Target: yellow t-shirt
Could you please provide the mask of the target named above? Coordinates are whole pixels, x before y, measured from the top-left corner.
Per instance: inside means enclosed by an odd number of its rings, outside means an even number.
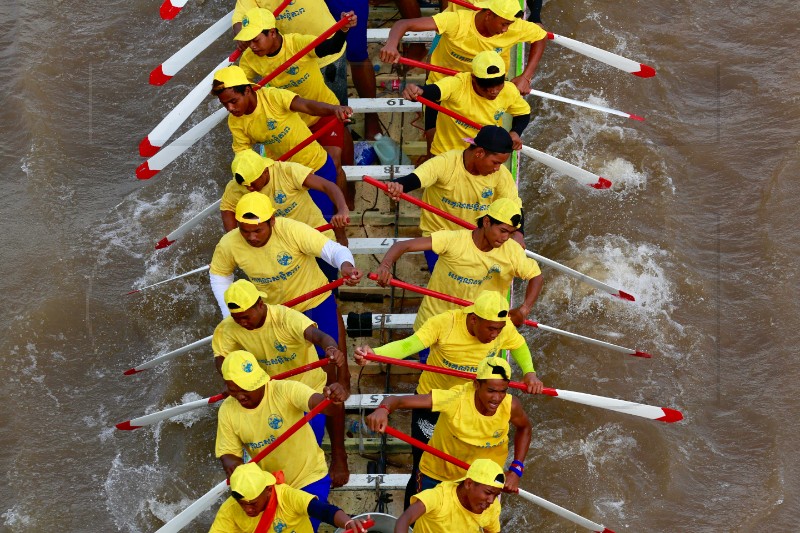
[[[273,497],[277,497],[277,508],[271,528],[267,531],[271,533],[313,533],[307,510],[309,504],[316,496],[297,489],[285,484],[275,485]],[[221,506],[210,529],[209,533],[254,533],[263,513],[253,517],[249,517],[233,497],[229,497]]]
[[[524,250],[517,242],[510,239],[499,248],[484,252],[478,249],[472,239],[472,232],[467,230],[433,232],[431,236],[433,253],[440,254],[427,288],[466,300],[473,301],[482,290],[490,290],[505,294],[509,289],[514,278],[528,280],[538,276],[541,272],[536,261],[525,256]],[[457,309],[462,307],[436,298],[425,296],[419,308],[414,327],[415,332],[431,317],[452,309]]]
[[[261,367],[271,376],[311,363],[319,359],[314,345],[305,340],[304,333],[309,326],[317,326],[314,322],[299,311],[279,305],[267,305],[267,314],[265,322],[260,328],[249,330],[236,324],[232,317],[227,317],[216,327],[212,339],[212,349],[215,357],[220,356],[224,357],[232,351],[245,350],[255,355]],[[320,367],[287,379],[302,382],[321,394],[326,383],[326,374]]]
[[[323,0],[293,0],[276,18],[277,29],[283,34],[297,33],[318,36],[335,24],[338,18],[334,19]],[[250,9],[256,7],[267,9],[272,12],[281,4],[281,0],[237,0],[232,19],[233,24],[241,22],[246,12]],[[319,67],[323,67],[332,63],[341,57],[347,48],[345,44],[341,52],[319,59]]]
[[[505,62],[507,72],[510,65],[510,50],[516,43],[538,41],[547,37],[547,32],[534,23],[518,19],[511,24],[507,32],[488,38],[481,35],[475,25],[476,11],[464,9],[453,12],[448,11],[432,16],[439,32],[442,36],[431,57],[430,63],[463,72],[471,72],[471,62],[478,53],[489,50],[497,51]],[[445,74],[430,72],[427,83],[433,83],[445,77]]]
[[[468,172],[464,166],[464,150],[450,150],[430,159],[415,169],[414,174],[417,175],[424,190],[422,200],[475,225],[476,218],[484,214],[491,203],[500,198],[508,198],[516,200],[520,206],[522,205],[513,176],[504,165],[498,171],[486,176],[474,175]],[[434,231],[460,229],[460,226],[426,210],[422,210],[420,224],[423,236],[428,236]]]
[[[457,482],[443,482],[433,488],[423,491],[411,497],[411,504],[420,501],[425,505],[426,512],[414,524],[414,533],[448,533],[452,532],[467,533],[479,532],[500,533],[500,516],[501,510],[500,499],[496,498],[492,505],[481,514],[476,514],[469,511],[461,505],[456,492]]]
[[[525,344],[525,340],[508,318],[501,332],[495,340],[485,344],[469,333],[466,322],[468,313],[461,309],[456,309],[431,317],[416,331],[416,335],[426,346],[430,346],[430,354],[427,361],[428,365],[473,373],[477,372],[478,363],[486,357],[490,357],[505,349],[513,350]],[[431,372],[422,372],[417,388],[417,394],[426,394],[435,389],[446,390],[464,383],[464,379]]]
[[[480,414],[475,406],[475,389],[472,381],[446,390],[432,389],[432,412],[441,412],[429,444],[433,447],[470,464],[478,458],[491,459],[503,468],[507,457],[509,438],[508,437],[512,398],[508,393],[494,415],[488,416]],[[420,471],[431,478],[443,481],[455,481],[466,475],[464,470],[444,460],[424,452],[420,464]]]
[[[321,256],[321,251],[328,239],[316,230],[302,223],[283,217],[275,218],[271,237],[265,245],[259,248],[251,246],[242,236],[238,228],[233,229],[221,238],[215,249],[210,266],[210,273],[221,276],[232,275],[236,267],[241,269],[259,290],[267,294],[267,304],[280,304],[307,293],[328,283],[327,279],[316,262],[316,258]],[[315,307],[321,303],[330,295],[329,291],[292,307],[301,312]]]
[[[229,397],[223,402],[219,410],[215,450],[216,458],[228,454],[241,457],[243,446],[252,458],[281,435],[308,412],[308,401],[315,391],[306,385],[295,381],[269,381],[263,400],[255,409],[247,409],[241,406],[235,398]],[[301,488],[321,479],[327,474],[327,467],[323,451],[317,444],[313,430],[306,424],[258,463],[261,468],[271,472],[280,470],[284,472],[286,484]]]
[[[531,113],[529,104],[522,97],[515,85],[506,81],[503,88],[494,100],[489,100],[478,95],[472,88],[472,73],[461,73],[441,80],[435,84],[441,89],[441,105],[480,124],[502,126],[502,116],[507,112],[513,116],[520,116]],[[430,153],[437,155],[451,150],[467,148],[468,143],[462,139],[474,137],[478,132],[473,127],[440,112],[436,121],[436,131]]]
[[[293,219],[315,228],[326,224],[325,219],[311,197],[308,190],[303,184],[307,177],[314,173],[312,169],[297,163],[276,161],[269,169],[270,178],[268,182],[259,192],[269,197],[276,209],[275,215],[279,217],[285,217]],[[239,185],[235,180],[231,180],[226,186],[221,201],[220,210],[235,212],[236,205],[243,195],[250,191],[243,185]],[[335,239],[334,230],[328,230],[322,234],[331,239]]]
[[[275,78],[269,82],[269,86],[288,90],[304,98],[339,106],[339,101],[331,90],[325,84],[315,52],[312,50]],[[287,34],[282,36],[283,40],[281,48],[274,56],[259,57],[248,48],[243,54],[239,65],[244,71],[249,80],[257,82],[280,66],[315,39],[314,35]],[[315,124],[320,117],[300,113],[301,118],[309,126]]]
[[[298,113],[290,109],[291,102],[298,95],[286,90],[267,87],[256,91],[257,99],[256,109],[251,114],[238,117],[228,115],[228,125],[233,138],[232,148],[234,152],[250,149],[257,143],[263,143],[266,153],[273,159],[277,159],[310,136],[311,132]],[[315,140],[292,157],[290,160],[316,170],[326,163],[327,153]]]

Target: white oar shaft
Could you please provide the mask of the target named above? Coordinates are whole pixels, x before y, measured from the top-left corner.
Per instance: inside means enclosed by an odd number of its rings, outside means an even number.
[[[587,343],[607,348],[616,351],[630,355],[635,355],[645,357],[650,357],[649,353],[642,355],[642,352],[589,337],[584,336],[564,330],[545,325],[537,322],[537,326],[536,327],[542,330],[554,333]]]
[[[164,280],[158,282],[132,291],[127,294],[137,293],[150,288],[191,275],[208,270],[210,266],[206,265],[201,267],[200,267],[193,270],[168,279]]]
[[[529,94],[544,98],[554,100],[594,110],[637,120],[643,120],[642,117],[610,108],[582,101],[567,98],[550,93],[548,93],[536,90],[531,90]]]
[[[182,404],[153,413],[132,419],[116,425],[117,429],[127,430],[131,430],[156,423],[179,415],[220,401],[224,399],[224,395],[220,394],[215,396]]]
[[[626,292],[611,286],[598,280],[555,261],[525,249],[526,256],[534,259],[541,263],[551,267],[573,277],[577,278],[578,280],[598,289],[626,300],[635,301],[634,297]]]
[[[170,245],[176,241],[202,222],[206,218],[213,213],[218,212],[222,200],[218,200],[206,207],[186,222],[169,234],[156,245],[156,249],[160,249]]]
[[[200,53],[225,33],[231,26],[233,11],[231,11],[214,24],[207,29],[152,71],[150,77],[150,83],[156,85],[162,85],[178,72]]]
[[[519,496],[576,524],[587,529],[598,532],[606,531],[605,527],[564,508],[549,501],[522,489],[519,489]]]
[[[212,506],[228,489],[227,481],[222,481],[208,492],[162,526],[156,533],[176,533],[190,523],[201,513]]]
[[[653,406],[634,402],[567,390],[555,389],[558,398],[577,403],[650,419],[671,423],[681,420],[683,416],[679,411],[670,408]]]
[[[197,348],[211,343],[212,336],[208,336],[177,349],[150,360],[125,372],[125,375],[130,375],[145,370],[149,369],[161,363],[172,359]]]
[[[543,164],[552,168],[558,172],[571,177],[580,183],[598,189],[603,189],[610,188],[611,182],[605,178],[538,150],[522,145],[522,153],[538,161]]]
[[[649,66],[623,57],[613,53],[576,40],[552,33],[548,33],[548,37],[558,44],[576,52],[624,71],[642,77],[651,77],[655,75],[655,70]]]

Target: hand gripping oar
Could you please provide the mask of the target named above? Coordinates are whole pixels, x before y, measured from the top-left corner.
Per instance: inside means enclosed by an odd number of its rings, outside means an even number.
[[[595,532],[604,533],[614,533],[613,531],[605,527],[540,497],[519,488],[518,494],[522,497],[580,526]],[[404,441],[420,449],[444,460],[454,465],[467,471],[470,465],[463,461],[458,459],[389,426],[386,426],[385,433],[389,435]]]
[[[529,94],[543,98],[550,99],[606,113],[628,118],[639,121],[644,121],[643,117],[606,107],[577,100],[567,98],[553,94],[535,90],[530,90]],[[400,63],[408,66],[420,68],[448,75],[455,75],[459,71],[403,57],[399,60]]]
[[[225,480],[214,487],[207,493],[162,526],[156,533],[176,533],[188,524],[202,512],[210,507],[227,489],[230,480]],[[249,462],[256,462],[260,461],[295,433],[310,420],[332,403],[330,399],[325,399],[312,410],[290,427]]]
[[[147,425],[151,425],[163,420],[168,419],[193,410],[210,405],[225,399],[229,395],[222,393],[203,399],[189,402],[153,413],[119,423],[115,427],[120,430],[134,430]],[[288,378],[310,370],[324,366],[330,363],[330,359],[326,357],[279,374],[271,377],[270,380],[280,380]]]
[[[652,67],[623,57],[618,55],[572,39],[548,32],[547,37],[557,43],[576,52],[634,75],[645,78],[655,76],[656,72]],[[450,0],[454,3],[476,11],[482,9],[464,0]]]
[[[199,123],[141,165],[136,170],[136,176],[140,179],[149,179],[172,162],[224,119],[228,113],[225,108],[221,108]],[[345,16],[339,21],[299,51],[271,73],[257,83],[255,88],[259,89],[268,83],[325,40],[349,22],[350,16]]]
[[[648,353],[636,350],[599,340],[545,325],[529,319],[525,319],[524,324],[584,342],[603,347],[632,356],[647,358],[652,356]],[[467,306],[472,305],[472,302],[455,297],[395,279],[391,279],[389,283],[393,286],[409,290],[424,295],[429,296],[461,306]],[[377,280],[377,274],[371,272],[368,277],[373,280]]]
[[[528,250],[525,250],[525,255],[549,266],[607,293],[625,300],[631,301],[635,301],[634,297],[628,293],[572,269],[555,261],[544,257]],[[472,230],[477,227],[473,224],[459,218],[452,214],[435,207],[406,193],[401,193],[401,198],[411,203],[440,216],[465,228]],[[363,176],[363,181],[379,188],[385,191],[388,189],[387,185],[368,176]]]
[[[522,149],[524,153],[561,173],[571,177],[582,184],[587,185],[596,189],[606,189],[611,187],[612,183],[607,179],[564,161],[553,156],[548,155],[523,145]],[[417,101],[423,104],[447,115],[457,121],[479,130],[484,126],[452,110],[448,109],[421,96],[417,96]]]
[[[212,337],[211,335],[180,348],[154,358],[146,362],[125,371],[123,375],[131,375],[151,368],[163,362],[167,361],[201,346],[211,343]],[[339,278],[307,293],[292,299],[282,304],[286,307],[292,307],[342,285],[346,280],[343,278]]]
[[[160,15],[162,19],[167,20],[172,20],[180,11],[184,7],[188,0],[164,0],[159,10]]]
[[[666,407],[659,407],[633,402],[584,393],[544,387],[542,394],[585,405],[609,410],[667,423],[675,422],[684,419],[680,411]],[[368,360],[385,364],[390,364],[472,380],[475,379],[475,374],[411,361],[370,354],[364,357]],[[528,387],[523,383],[511,381],[508,386],[521,390],[526,391]]]
[[[232,64],[241,56],[242,52],[237,49],[218,65],[179,103],[173,109],[139,144],[139,154],[144,157],[150,157],[157,153],[160,148],[185,121],[192,112],[196,109],[209,93],[209,87],[211,87],[214,73],[223,68]],[[277,16],[291,0],[285,0],[273,13]],[[162,85],[166,80],[156,84]],[[151,73],[151,84],[153,77]]]

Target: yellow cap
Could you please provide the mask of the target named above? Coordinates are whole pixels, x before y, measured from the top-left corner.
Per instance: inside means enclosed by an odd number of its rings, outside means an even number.
[[[478,483],[491,486],[497,488],[503,488],[505,483],[505,475],[501,466],[489,459],[482,458],[475,460],[469,468],[465,477],[458,480],[459,482],[468,478]],[[233,484],[232,478],[230,483]]]
[[[497,52],[491,50],[489,51],[482,51],[475,56],[472,62],[472,73],[477,77],[483,79],[495,78],[506,74],[506,70],[505,63],[502,58]]]
[[[248,280],[244,279],[240,279],[233,283],[224,293],[224,299],[231,313],[238,313],[243,312],[255,305],[259,298],[268,296],[266,294],[258,290],[254,284]]]
[[[276,162],[269,158],[263,157],[253,150],[244,150],[236,154],[230,166],[235,180],[237,175],[241,176],[242,181],[236,180],[240,185],[248,186],[262,175],[265,169],[270,167]]]
[[[512,226],[516,228],[520,227],[522,219],[521,210],[517,202],[509,198],[500,198],[492,203],[483,216],[487,215],[498,221]],[[237,220],[238,218],[238,206],[237,208]]]
[[[231,491],[240,494],[246,501],[253,501],[261,495],[265,488],[276,484],[276,478],[270,473],[261,469],[257,463],[249,463],[239,466],[235,469],[230,478]]]
[[[221,369],[223,379],[227,381],[232,381],[239,387],[247,391],[253,391],[265,385],[270,379],[266,372],[259,365],[254,355],[249,352],[242,350],[238,350],[230,353],[225,357]]]
[[[476,379],[503,379],[509,381],[512,375],[509,363],[501,357],[494,356],[485,358],[479,363],[476,375]]]
[[[242,196],[236,206],[235,217],[238,222],[249,224],[257,224],[267,222],[273,215],[275,210],[269,197],[259,192],[252,192]]]
[[[484,9],[488,9],[498,16],[506,20],[513,21],[522,10],[520,4],[517,0],[486,0],[486,1],[474,3],[476,6]]]
[[[232,66],[226,67],[215,72],[214,77],[215,84],[214,85],[215,90],[227,89],[230,88],[245,85],[251,85],[244,72],[239,66],[234,65]],[[223,84],[220,86],[217,84],[219,83]]]
[[[464,308],[465,312],[475,314],[482,319],[494,321],[503,321],[507,320],[509,309],[509,302],[500,293],[487,290],[480,293],[471,306]]]
[[[246,11],[241,23],[242,25],[241,30],[234,38],[234,40],[241,41],[249,41],[255,38],[262,31],[276,28],[276,20],[272,12],[266,9],[255,7]]]

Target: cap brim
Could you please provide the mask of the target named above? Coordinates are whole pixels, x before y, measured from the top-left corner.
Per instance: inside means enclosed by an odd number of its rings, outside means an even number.
[[[242,29],[234,38],[234,40],[241,41],[249,41],[253,39],[260,33],[264,30],[259,28],[253,27],[248,27]]]

